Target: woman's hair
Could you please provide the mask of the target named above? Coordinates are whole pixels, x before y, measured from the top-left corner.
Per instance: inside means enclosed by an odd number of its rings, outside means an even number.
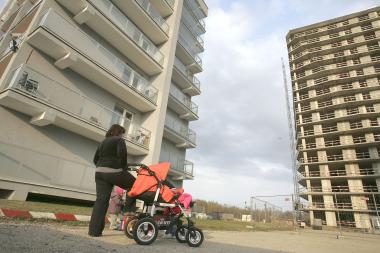
[[[120,125],[116,124],[113,124],[107,132],[105,136],[106,137],[116,136],[120,136],[120,135],[125,133],[125,128]]]

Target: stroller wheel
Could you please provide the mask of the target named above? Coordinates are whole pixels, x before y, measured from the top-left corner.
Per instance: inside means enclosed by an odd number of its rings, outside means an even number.
[[[135,238],[133,236],[133,230],[134,226],[138,220],[137,217],[132,217],[134,218],[129,218],[126,222],[124,228],[124,232],[127,237],[131,239]]]
[[[158,227],[155,221],[151,218],[142,218],[144,219],[137,220],[135,225],[133,227],[133,239],[140,245],[148,245],[152,243],[156,240],[158,233]]]
[[[192,247],[199,247],[202,243],[204,239],[203,231],[195,227],[190,227],[187,232],[186,235],[186,240],[189,246]]]
[[[179,243],[185,243],[187,242],[186,238],[186,234],[188,229],[188,227],[183,225],[179,227],[178,227],[175,234],[176,238]]]

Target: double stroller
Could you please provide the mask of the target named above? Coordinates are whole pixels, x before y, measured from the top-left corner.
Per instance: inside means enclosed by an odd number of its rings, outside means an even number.
[[[177,227],[175,234],[177,241],[181,243],[186,243],[191,247],[197,247],[201,245],[204,239],[202,230],[194,226],[194,222],[190,219],[190,215],[186,214],[184,206],[177,200],[182,191],[176,191],[170,188],[165,181],[170,168],[170,163],[160,163],[149,167],[143,164],[128,164],[129,170],[136,171],[137,175],[136,180],[127,196],[127,201],[132,202],[137,199],[144,201],[144,205],[141,212],[136,212],[135,216],[125,216],[123,222],[124,232],[127,237],[133,239],[140,245],[150,245],[156,240],[159,230],[166,230],[176,225]]]

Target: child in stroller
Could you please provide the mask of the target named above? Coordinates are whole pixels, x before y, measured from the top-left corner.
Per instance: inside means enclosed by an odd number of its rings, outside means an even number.
[[[170,168],[170,163],[161,163],[149,167],[143,164],[128,164],[129,169],[137,172],[137,178],[131,189],[127,195],[127,205],[130,205],[137,199],[144,201],[144,206],[143,211],[132,216],[125,217],[124,224],[124,231],[126,236],[134,239],[139,245],[148,245],[152,243],[156,240],[158,234],[158,230],[167,230],[176,224],[177,228],[175,235],[178,242],[183,243],[187,242],[190,247],[197,247],[201,245],[204,238],[202,230],[196,227],[186,212],[184,206],[177,200],[184,191],[179,189],[175,190],[170,189],[165,180]],[[186,219],[186,224],[183,223],[182,218]],[[164,207],[164,210],[157,210]],[[149,208],[151,212],[147,212]]]

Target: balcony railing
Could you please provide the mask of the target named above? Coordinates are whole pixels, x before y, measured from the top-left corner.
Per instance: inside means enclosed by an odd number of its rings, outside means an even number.
[[[192,47],[184,37],[180,34],[179,33],[178,39],[179,43],[185,48],[188,53],[194,60],[199,66],[202,66],[202,60],[198,55],[194,53],[194,50],[192,50]]]
[[[200,82],[187,68],[177,57],[175,57],[174,64],[174,66],[190,81],[199,91],[200,89]]]
[[[121,30],[132,40],[144,51],[149,55],[157,62],[162,65],[164,61],[164,55],[160,51],[154,44],[154,43],[144,35],[134,23],[130,20],[114,5],[110,1],[100,0],[89,0],[102,12]]]
[[[322,130],[323,133],[327,133],[334,132],[338,131],[338,130],[337,126],[333,126],[331,127],[323,127]]]
[[[194,144],[196,144],[196,133],[192,130],[186,126],[178,122],[178,121],[167,115],[166,119],[165,120],[165,126],[176,133],[182,137],[186,140]]]
[[[354,129],[363,128],[363,126],[362,122],[352,122],[354,123],[350,123],[350,129]]]
[[[354,176],[370,176],[375,174],[373,173],[375,173],[373,168],[360,168],[358,172],[347,172],[346,169],[338,169],[330,170],[326,172],[322,173],[319,171],[309,171],[309,173],[303,172],[300,173],[302,177],[335,177]]]
[[[104,47],[91,37],[72,24],[52,9],[49,9],[45,15],[41,18],[40,26],[41,26],[61,37],[61,39],[67,42],[89,57],[93,61],[102,66],[120,79],[128,86],[155,104],[157,99],[158,90],[154,87],[144,78],[135,71],[123,61],[116,56],[110,51]],[[57,27],[61,27],[66,26],[71,27],[68,29],[57,29]]]
[[[325,147],[329,147],[342,145],[341,144],[339,138],[338,140],[325,141]]]
[[[358,144],[362,143],[366,143],[367,142],[365,137],[360,136],[358,137],[354,137],[353,139],[353,143]]]
[[[191,99],[186,96],[173,84],[172,84],[169,91],[172,96],[179,101],[195,114],[197,115],[198,113],[198,107],[195,103],[191,101]]]
[[[150,0],[135,0],[148,14],[162,29],[167,35],[169,31],[169,26],[166,22],[161,16],[155,9],[150,2]],[[167,0],[168,4],[170,2],[173,0]],[[173,6],[172,4],[171,7]]]
[[[121,115],[113,110],[108,108],[100,103],[85,96],[79,92],[25,65],[21,65],[17,69],[13,71],[13,79],[15,80],[9,88],[16,90],[25,94],[36,100],[49,105],[49,106],[73,115],[91,124],[95,125],[105,131],[108,130],[111,125],[123,121],[127,133],[126,138],[134,143],[143,145],[149,147],[150,131],[135,125],[132,129],[128,129],[131,124],[130,120],[121,116]]]

